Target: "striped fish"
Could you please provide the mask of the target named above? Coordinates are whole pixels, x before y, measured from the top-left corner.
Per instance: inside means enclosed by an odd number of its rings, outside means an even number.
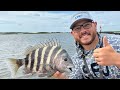
[[[51,42],[50,40],[48,41],[47,42],[38,44],[39,45],[32,46],[26,49],[25,54],[26,57],[22,59],[12,59],[14,58],[9,59],[9,64],[12,66],[9,68],[13,68],[10,70],[14,70],[14,74],[12,74],[12,77],[16,77],[15,76],[19,70],[20,67],[23,67],[24,74],[30,74],[28,73],[36,74],[40,77],[46,76],[50,77],[51,76],[57,71],[61,72],[61,73],[66,72],[68,72],[66,73],[71,72],[74,66],[70,57],[65,49],[62,49],[61,45],[56,41],[52,40]]]

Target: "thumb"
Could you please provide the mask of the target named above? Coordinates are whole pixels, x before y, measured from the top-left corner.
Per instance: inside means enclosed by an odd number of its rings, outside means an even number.
[[[103,39],[103,46],[105,47],[109,45],[109,43],[106,36],[104,36]]]

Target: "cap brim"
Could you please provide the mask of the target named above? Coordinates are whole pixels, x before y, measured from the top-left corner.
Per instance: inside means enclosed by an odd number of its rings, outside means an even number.
[[[70,29],[74,29],[73,28],[76,24],[82,20],[87,20],[94,21],[91,19],[84,18],[82,19],[77,20],[71,24]]]

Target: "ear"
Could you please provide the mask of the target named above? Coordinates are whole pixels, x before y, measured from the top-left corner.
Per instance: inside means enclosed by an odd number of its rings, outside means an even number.
[[[94,22],[94,26],[95,26],[97,32],[97,22]]]
[[[94,23],[97,28],[97,22],[94,22]]]
[[[71,32],[72,36],[74,32],[72,30]]]

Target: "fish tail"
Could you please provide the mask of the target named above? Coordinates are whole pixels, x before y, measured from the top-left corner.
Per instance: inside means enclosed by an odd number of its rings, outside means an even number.
[[[20,65],[21,67],[23,63],[23,61],[24,60],[20,59],[9,58],[9,60],[7,60],[8,67],[10,70],[11,74],[11,78],[14,78],[16,74],[18,69],[19,69]]]

